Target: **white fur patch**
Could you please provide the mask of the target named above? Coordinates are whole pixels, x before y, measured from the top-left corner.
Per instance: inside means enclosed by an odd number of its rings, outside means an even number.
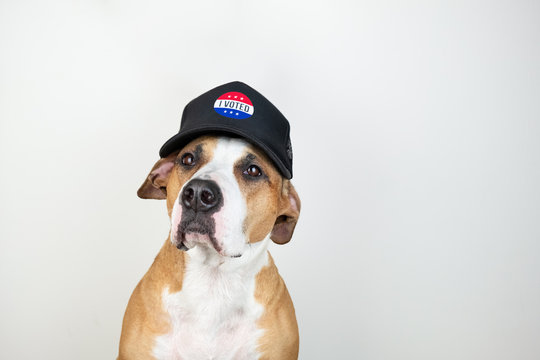
[[[167,287],[162,294],[163,305],[170,317],[171,331],[167,334],[156,338],[153,354],[157,359],[192,360],[204,359],[237,360],[258,359],[257,343],[264,330],[257,328],[257,322],[263,312],[263,306],[256,302],[254,297],[255,285],[255,277],[262,267],[268,264],[268,249],[269,237],[262,241],[249,246],[242,257],[236,258],[223,257],[208,247],[198,246],[186,252],[187,262],[181,291],[172,294]]]

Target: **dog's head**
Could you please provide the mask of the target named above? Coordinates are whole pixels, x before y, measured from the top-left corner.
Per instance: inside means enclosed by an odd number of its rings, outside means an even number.
[[[240,257],[250,245],[265,239],[269,234],[274,243],[284,244],[290,241],[300,212],[300,200],[291,182],[282,176],[262,150],[241,139],[221,136],[203,136],[192,141],[179,151],[157,161],[147,178],[138,191],[138,196],[142,198],[166,199],[168,211],[171,221],[171,241],[178,249],[187,250],[198,245],[215,249],[221,256]]]

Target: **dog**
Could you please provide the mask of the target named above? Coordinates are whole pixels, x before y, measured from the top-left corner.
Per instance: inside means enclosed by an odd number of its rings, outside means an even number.
[[[290,241],[299,217],[301,205],[299,197],[289,178],[285,177],[265,150],[241,137],[219,134],[208,134],[196,137],[180,149],[157,161],[138,191],[138,196],[147,199],[165,199],[171,223],[170,234],[150,268],[139,283],[130,298],[123,321],[118,359],[236,359],[257,359],[280,360],[297,359],[299,347],[298,327],[292,300],[268,250],[269,242],[284,244]]]

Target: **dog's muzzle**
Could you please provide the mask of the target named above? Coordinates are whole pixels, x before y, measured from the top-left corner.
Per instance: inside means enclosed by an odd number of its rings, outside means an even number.
[[[221,251],[221,247],[218,243],[215,237],[215,222],[212,215],[220,209],[223,205],[223,198],[221,190],[217,183],[211,180],[193,179],[185,185],[178,200],[182,208],[182,216],[177,230],[178,234],[177,238],[180,240],[177,245],[179,250],[189,250],[185,243],[186,239],[186,234],[199,234],[208,236],[209,240],[217,251]]]

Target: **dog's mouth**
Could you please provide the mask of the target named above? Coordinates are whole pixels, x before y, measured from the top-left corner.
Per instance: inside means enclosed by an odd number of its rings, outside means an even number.
[[[223,253],[223,249],[215,237],[214,232],[215,234],[213,222],[209,221],[206,219],[194,219],[185,219],[180,222],[177,231],[177,242],[176,247],[180,250],[187,251],[192,248],[199,245],[213,248],[217,252],[221,254]]]
[[[220,255],[226,257],[238,258],[242,256],[242,251],[231,253],[223,246],[222,240],[216,237],[216,230],[215,219],[207,214],[203,214],[190,211],[184,211],[181,216],[181,220],[178,223],[174,236],[172,236],[173,243],[179,250],[186,251],[199,246],[206,249],[210,249]]]
[[[187,251],[197,246],[201,246],[205,248],[212,249],[220,255],[225,257],[238,258],[242,256],[242,254],[227,254],[213,234],[209,233],[205,227],[198,224],[194,224],[183,228],[180,225],[177,234],[176,248],[182,251]]]

